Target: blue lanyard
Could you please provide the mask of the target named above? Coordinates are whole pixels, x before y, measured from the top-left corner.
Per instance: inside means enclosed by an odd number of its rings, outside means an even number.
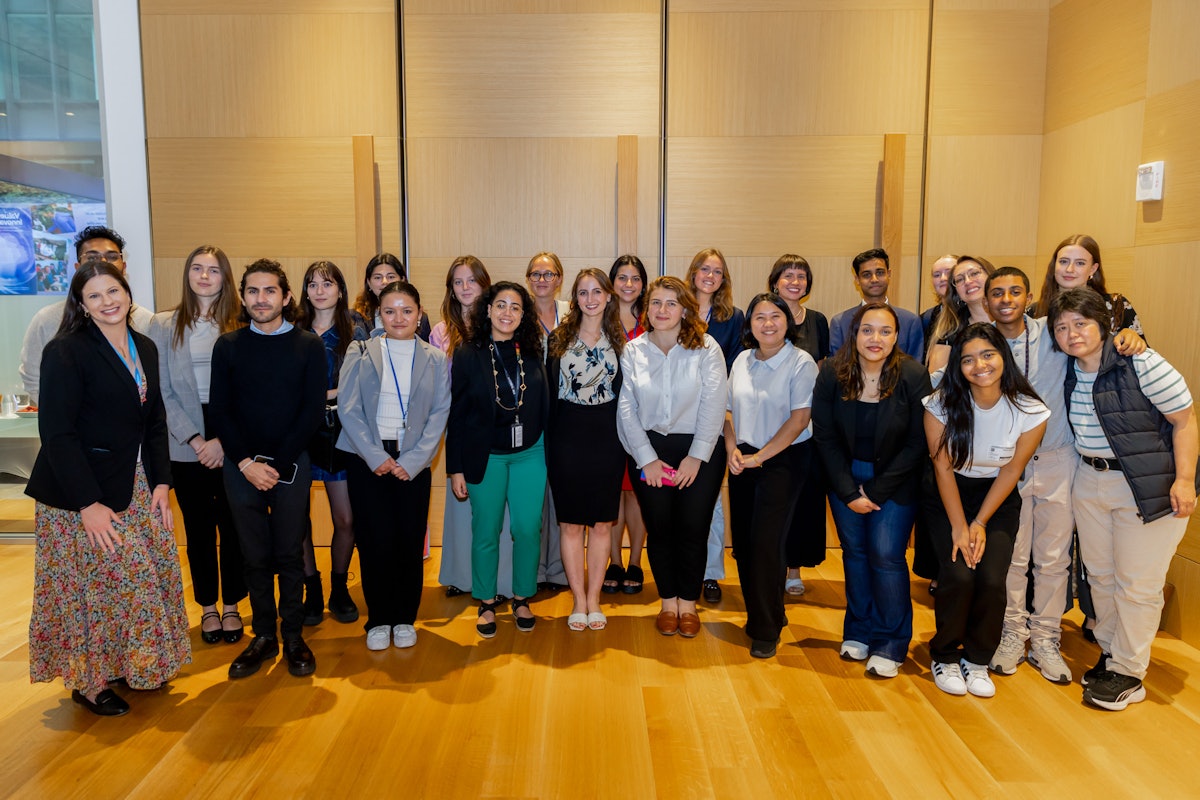
[[[544,330],[547,336],[551,333],[553,329],[546,326],[539,316],[538,319],[539,323]],[[555,327],[559,326],[559,312],[557,302],[555,300],[554,310],[555,308]]]
[[[132,333],[127,331],[130,359],[132,359],[132,365],[118,349],[109,342],[112,348],[132,375],[136,385],[140,388],[142,384],[142,376],[139,368],[137,365],[137,353]]]
[[[392,373],[398,401],[401,408],[403,427],[406,427],[408,409],[405,406],[402,396],[395,367],[390,353],[390,349],[386,335],[385,335],[382,342],[384,351],[387,356],[389,365]],[[410,367],[410,393],[412,389],[412,375],[415,370],[415,343],[412,363]]]

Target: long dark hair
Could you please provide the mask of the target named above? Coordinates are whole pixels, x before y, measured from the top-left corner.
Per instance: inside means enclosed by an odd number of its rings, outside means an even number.
[[[632,254],[623,254],[616,259],[609,270],[609,281],[615,286],[617,274],[622,266],[633,266],[642,278],[642,289],[641,293],[631,306],[631,312],[635,318],[640,319],[644,308],[644,302],[649,281],[647,272],[640,258]]]
[[[900,348],[898,339],[899,329],[898,317],[894,309],[888,304],[873,302],[862,305],[857,311],[852,319],[846,341],[833,358],[836,378],[843,391],[842,399],[849,401],[857,400],[862,395],[864,384],[857,346],[857,337],[863,319],[866,313],[877,310],[887,312],[892,316],[894,329],[897,335],[897,340],[891,352],[885,360],[880,377],[879,388],[880,400],[885,399],[892,394],[900,379],[903,359],[908,357]]]
[[[103,276],[113,277],[120,284],[130,299],[130,307],[126,316],[126,325],[132,325],[132,295],[130,287],[122,269],[102,259],[91,259],[78,266],[69,286],[62,319],[56,335],[70,334],[83,328],[90,322],[90,316],[83,305],[82,294],[85,284],[93,278]]]
[[[441,307],[442,320],[446,323],[447,343],[447,354],[451,355],[460,344],[470,339],[469,332],[472,309],[463,307],[454,291],[454,274],[460,266],[468,266],[480,288],[481,298],[491,286],[491,279],[483,263],[474,255],[466,255],[456,258],[451,264],[446,276],[446,291]]]
[[[307,288],[310,282],[317,277],[333,281],[337,285],[339,293],[333,315],[333,326],[338,336],[338,342],[335,349],[339,362],[345,355],[346,351],[354,337],[354,321],[349,309],[346,283],[342,272],[333,262],[323,260],[312,263],[307,269],[302,282],[302,291],[296,323],[302,329],[311,330],[316,316],[316,310],[308,297]]]
[[[1058,285],[1055,277],[1056,265],[1060,250],[1068,246],[1076,245],[1087,251],[1092,258],[1097,268],[1087,281],[1087,286],[1107,299],[1109,295],[1106,285],[1102,264],[1099,244],[1092,236],[1085,234],[1076,234],[1063,239],[1052,251],[1036,308],[1039,316],[1046,315],[1055,298],[1064,290]]]
[[[961,469],[972,462],[974,409],[971,385],[962,372],[961,363],[963,349],[968,342],[980,339],[986,341],[1001,355],[1003,367],[1000,383],[1001,395],[1019,408],[1041,399],[1017,366],[1011,350],[1001,333],[990,323],[971,323],[953,341],[948,362],[941,383],[935,391],[936,399],[945,413],[945,426],[937,451],[946,450],[954,469]]]
[[[371,290],[370,279],[375,269],[380,266],[386,265],[394,268],[400,280],[407,280],[407,274],[403,262],[396,256],[387,252],[382,252],[373,257],[367,264],[364,273],[363,288],[354,303],[354,310],[363,316],[369,326],[373,325],[374,319],[379,307],[379,297]],[[343,287],[343,295],[347,293]]]
[[[741,332],[741,340],[744,348],[754,349],[759,347],[759,343],[753,335],[751,325],[751,319],[753,311],[759,304],[765,302],[771,304],[783,312],[787,325],[785,336],[786,341],[799,347],[800,339],[800,332],[791,313],[782,297],[772,291],[756,294],[750,302],[746,310],[743,328]]]
[[[470,341],[477,346],[485,348],[490,342],[492,333],[487,311],[501,291],[511,291],[517,293],[522,305],[522,319],[512,339],[523,349],[540,360],[542,356],[541,330],[531,296],[525,288],[517,283],[509,281],[500,281],[490,286],[473,305],[469,331]]]
[[[620,320],[618,303],[612,285],[602,270],[594,267],[589,267],[580,271],[576,277],[571,288],[570,309],[568,313],[550,335],[548,342],[548,349],[550,357],[561,357],[574,343],[582,322],[583,314],[578,302],[578,293],[581,280],[586,277],[596,280],[600,287],[609,297],[601,321],[602,331],[619,359],[626,342],[626,338]]]
[[[221,248],[211,245],[202,245],[191,252],[185,261],[181,300],[176,309],[174,328],[172,340],[173,346],[177,348],[181,346],[185,332],[194,325],[200,316],[200,302],[190,285],[189,276],[193,259],[202,254],[212,255],[218,263],[222,281],[220,293],[211,305],[211,318],[217,324],[219,333],[223,334],[240,327],[239,318],[241,307],[235,291],[232,269],[228,258]]]

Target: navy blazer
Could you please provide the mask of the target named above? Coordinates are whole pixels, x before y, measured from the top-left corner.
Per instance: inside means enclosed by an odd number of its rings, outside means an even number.
[[[171,483],[166,416],[159,385],[159,365],[157,349],[149,337],[132,332],[146,382],[147,400],[141,403],[137,385],[124,363],[94,323],[89,320],[82,329],[54,337],[44,350],[41,365],[38,420],[41,447],[25,492],[45,505],[77,512],[97,501],[120,513],[131,504],[139,448],[150,487]]]
[[[909,357],[901,358],[901,376],[892,394],[878,403],[874,453],[875,477],[862,487],[870,500],[880,506],[889,499],[903,505],[910,505],[917,501],[921,464],[928,452],[924,428],[924,406],[921,400],[932,392],[929,374],[920,363]],[[834,359],[827,359],[815,383],[812,411],[814,436],[833,494],[847,504],[860,495],[851,473],[855,438],[856,402],[842,399],[843,389],[837,380]]]
[[[358,455],[373,472],[390,456],[383,450],[376,422],[383,369],[382,337],[374,336],[367,341],[354,341],[346,352],[339,378],[338,413],[343,427],[337,443],[337,449]],[[446,426],[450,408],[450,383],[446,368],[447,358],[441,350],[416,338],[405,434],[396,462],[412,477],[431,465]]]

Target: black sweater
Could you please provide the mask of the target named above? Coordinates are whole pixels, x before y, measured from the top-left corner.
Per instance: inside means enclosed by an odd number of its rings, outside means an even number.
[[[216,435],[221,441],[227,459],[236,465],[246,458],[262,455],[275,458],[279,467],[296,462],[322,421],[326,388],[326,355],[322,340],[313,333],[295,328],[280,335],[262,335],[247,327],[220,336],[213,350],[210,397],[210,410]]]

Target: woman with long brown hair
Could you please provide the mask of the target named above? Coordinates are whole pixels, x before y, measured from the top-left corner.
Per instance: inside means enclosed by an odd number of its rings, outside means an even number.
[[[603,573],[609,557],[612,520],[617,517],[625,460],[616,429],[617,398],[621,388],[620,355],[626,343],[611,285],[602,270],[587,267],[578,274],[572,287],[569,311],[550,336],[547,370],[550,386],[550,410],[547,441],[548,474],[561,533],[562,561],[575,602],[567,623],[571,631],[603,629],[608,621],[598,605]],[[584,548],[585,528],[587,532],[586,582]],[[589,457],[580,460],[579,454],[586,451]]]
[[[241,551],[226,495],[221,469],[225,457],[220,440],[212,434],[208,407],[212,350],[218,336],[240,327],[239,316],[241,308],[229,260],[221,248],[206,244],[193,250],[184,262],[181,299],[176,308],[154,316],[148,332],[157,345],[162,398],[166,409],[172,480],[186,530],[188,562],[195,601],[201,606],[201,639],[206,643],[237,643],[243,636],[243,625],[237,604],[248,595],[243,576]],[[224,603],[219,614],[216,606],[219,595]]]
[[[927,346],[926,363],[929,374],[933,374],[946,367],[952,339],[972,323],[989,323],[991,319],[986,300],[985,287],[988,278],[995,272],[995,268],[988,260],[976,256],[964,255],[959,257],[950,271],[941,311],[932,328],[932,342]]]
[[[1098,242],[1090,235],[1076,234],[1066,238],[1058,244],[1048,265],[1038,301],[1030,315],[1045,317],[1054,300],[1064,291],[1074,288],[1088,287],[1099,293],[1104,300],[1110,315],[1110,334],[1129,327],[1145,340],[1145,334],[1136,311],[1129,299],[1119,293],[1110,292],[1106,284]]]
[[[380,303],[379,298],[383,288],[396,281],[407,281],[407,274],[403,262],[392,253],[382,252],[371,258],[364,271],[363,287],[353,304],[353,310],[360,314],[367,323],[370,332],[377,333],[383,329],[379,313]],[[426,341],[430,341],[431,330],[428,316],[422,311],[417,333],[418,337]]]

